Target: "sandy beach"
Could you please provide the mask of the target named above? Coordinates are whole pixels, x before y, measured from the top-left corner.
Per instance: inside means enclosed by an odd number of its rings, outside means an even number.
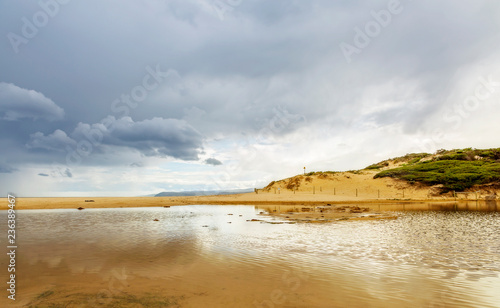
[[[31,209],[103,208],[144,207],[157,207],[194,204],[208,204],[281,205],[300,205],[317,206],[331,204],[345,204],[395,202],[456,201],[452,194],[440,195],[436,193],[436,188],[416,184],[412,185],[406,182],[387,178],[372,179],[376,171],[364,171],[360,172],[351,172],[325,173],[317,175],[307,176],[301,175],[287,179],[277,181],[265,188],[258,188],[257,192],[241,194],[227,195],[181,197],[96,197],[24,198],[20,195],[16,200],[16,210]],[[457,198],[461,199],[468,198],[469,200],[482,199],[490,192],[484,191],[477,195],[473,192],[468,195],[462,194]],[[0,210],[7,209],[8,201],[6,197],[0,201]],[[292,189],[287,188],[291,182],[300,184]]]

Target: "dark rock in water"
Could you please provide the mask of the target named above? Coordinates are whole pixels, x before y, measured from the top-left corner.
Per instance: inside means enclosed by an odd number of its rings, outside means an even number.
[[[82,207],[80,207],[76,209],[80,210],[83,210],[85,208]]]
[[[231,223],[233,222],[226,222],[230,224]]]
[[[208,225],[204,225],[201,227],[208,227]]]
[[[158,219],[154,219],[153,221],[160,221]]]
[[[226,214],[229,215],[234,215],[230,213],[231,214]]]
[[[164,206],[164,208],[170,208],[170,206]]]

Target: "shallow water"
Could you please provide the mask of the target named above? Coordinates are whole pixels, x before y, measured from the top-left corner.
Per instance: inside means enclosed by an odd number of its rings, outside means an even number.
[[[26,210],[18,212],[17,231],[18,305],[32,304],[36,306],[55,304],[78,307],[123,304],[130,300],[148,307],[143,295],[171,299],[171,306],[190,307],[486,307],[500,307],[500,212],[486,210],[470,211],[463,208],[444,211],[408,211],[409,205],[397,212],[398,220],[344,221],[327,224],[270,224],[246,221],[255,218],[263,219],[259,209],[252,206],[193,205],[167,208],[141,208],[66,210]],[[2,257],[0,268],[6,268],[7,259]],[[6,212],[2,211],[0,218],[6,222]],[[2,234],[6,234],[6,225],[2,224]]]

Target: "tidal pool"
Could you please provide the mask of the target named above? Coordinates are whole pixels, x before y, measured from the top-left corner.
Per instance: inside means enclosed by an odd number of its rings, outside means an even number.
[[[426,211],[415,210],[414,206],[407,205],[403,208],[391,205],[399,219],[368,221],[342,221],[325,224],[270,224],[248,220],[254,219],[275,220],[258,214],[262,211],[272,211],[274,207],[196,205],[161,208],[135,208],[68,210],[18,210],[16,268],[17,290],[15,303],[7,299],[6,290],[0,302],[0,306],[65,307],[353,307],[500,307],[500,212],[490,204],[486,209],[482,206],[438,208],[429,204]],[[4,253],[0,265],[7,279],[7,259]],[[7,222],[7,211],[1,211],[0,220]],[[7,223],[1,223],[1,232],[7,235]],[[385,205],[370,204],[375,210]]]

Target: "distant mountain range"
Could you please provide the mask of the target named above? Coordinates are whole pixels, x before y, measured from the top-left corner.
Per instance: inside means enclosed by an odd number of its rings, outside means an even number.
[[[191,191],[169,192],[162,192],[155,195],[153,196],[157,197],[178,196],[197,196],[218,195],[225,195],[236,194],[253,192],[254,190],[253,188],[249,188],[247,189],[223,190],[198,191]]]

